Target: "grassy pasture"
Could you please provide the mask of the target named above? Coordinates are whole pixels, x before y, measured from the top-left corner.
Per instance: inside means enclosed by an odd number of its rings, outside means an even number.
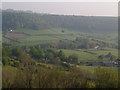
[[[109,48],[105,50],[99,50],[89,49],[85,49],[71,50],[64,50],[63,48],[64,53],[68,56],[74,54],[76,54],[78,57],[79,61],[83,62],[90,61],[88,62],[95,61],[100,61],[100,59],[98,59],[98,56],[101,55],[107,55],[110,51],[112,54],[113,55],[117,58],[118,53],[117,55],[118,52],[117,49],[109,49]],[[110,59],[105,58],[102,60],[107,60],[107,61]],[[89,51],[87,52],[84,51]],[[89,52],[91,53],[88,53]]]
[[[109,43],[115,43],[115,40],[114,40],[117,36],[116,34],[112,35],[106,34],[107,35],[102,34],[90,33],[79,32],[82,30],[74,31],[76,30],[71,30],[60,28],[50,28],[52,29],[37,30],[33,30],[21,29],[15,30],[11,33],[20,34],[22,33],[28,35],[28,37],[22,38],[18,38],[20,39],[14,38],[14,39],[19,41],[20,42],[19,44],[23,45],[27,44],[28,45],[39,44],[43,42],[44,41],[46,41],[55,40],[53,41],[58,40],[64,40],[62,39],[75,40],[77,36],[78,37],[84,37],[93,38],[97,40],[101,40]],[[11,40],[6,39],[3,37],[3,42],[7,42],[7,43]],[[65,32],[62,32],[63,31]]]
[[[22,29],[18,30],[14,30],[12,33],[23,33],[30,36],[24,38],[18,39],[14,39],[17,40],[19,43],[16,44],[21,45],[31,45],[42,44],[48,42],[55,42],[61,40],[67,39],[68,40],[75,40],[76,37],[85,37],[92,38],[90,37],[97,39],[98,37],[102,40],[108,42],[113,42],[108,40],[109,39],[111,39],[113,37],[115,38],[116,35],[115,34],[112,36],[111,34],[111,37],[109,35],[105,35],[99,34],[100,35],[93,33],[87,33],[71,30],[60,28],[50,28],[52,29],[38,30],[28,30]],[[105,55],[109,53],[109,52],[113,53],[111,54],[117,57],[118,53],[119,52],[115,49],[109,49],[109,48],[105,50],[99,50],[89,49],[85,49],[69,50],[63,50],[67,56],[72,55],[70,54],[74,54],[78,55],[79,59],[79,61],[99,61],[98,56],[101,55]],[[3,42],[12,43],[12,41],[7,38],[3,37]],[[106,37],[110,37],[110,38],[104,39],[102,39]],[[109,60],[105,58],[104,58],[104,60]],[[12,44],[17,43],[15,42]],[[64,32],[61,31],[63,30]]]
[[[10,36],[12,35],[8,35],[11,37],[6,38],[5,36],[7,35],[8,36],[7,32],[6,34],[3,38],[3,42],[10,43],[11,41],[7,38],[11,38],[17,40],[21,43],[18,44],[25,45],[34,45],[32,44],[36,45],[34,44],[39,44],[44,42],[60,40],[66,39],[70,40],[74,40],[76,38],[76,34],[72,34],[74,33],[76,33],[68,30],[64,30],[65,32],[64,33],[60,31],[63,29],[55,29],[41,30],[26,30],[22,29],[20,30],[15,30],[11,33],[14,34],[14,35]],[[20,33],[24,33],[21,35],[25,34],[29,36],[24,38],[20,38],[18,37],[22,34]],[[17,36],[15,35],[17,34],[18,34],[17,37],[19,38],[12,38],[13,37]]]

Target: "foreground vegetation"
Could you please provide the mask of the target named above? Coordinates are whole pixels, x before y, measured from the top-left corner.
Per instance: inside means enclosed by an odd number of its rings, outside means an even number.
[[[113,70],[112,68],[98,67],[94,69],[94,73],[92,73],[88,70],[83,70],[74,66],[71,66],[68,71],[65,71],[65,69],[63,67],[55,66],[52,68],[46,66],[46,64],[43,68],[43,66],[26,66],[22,68],[22,67],[17,68],[9,66],[4,66],[3,69],[3,88],[118,88],[118,73]]]
[[[2,77],[3,79],[2,84],[3,82],[3,88],[117,88],[118,86],[118,72],[117,67],[111,68],[113,67],[98,67],[82,66],[76,65],[79,63],[77,57],[73,55],[71,55],[67,57],[62,50],[57,51],[54,49],[46,49],[44,50],[40,49],[36,49],[37,47],[26,48],[24,47],[19,48],[17,47],[13,48],[7,47],[3,47],[3,73]]]

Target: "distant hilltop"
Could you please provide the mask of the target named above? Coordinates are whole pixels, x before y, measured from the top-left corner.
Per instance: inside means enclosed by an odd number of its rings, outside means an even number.
[[[102,33],[117,33],[117,27],[118,23],[117,21],[117,17],[113,17],[93,16],[83,16],[67,15],[59,15],[49,14],[35,13],[31,11],[18,11],[11,9],[6,9],[8,10],[3,10],[2,14],[3,20],[3,31],[19,29],[28,29],[39,30],[43,29],[58,28],[64,28],[72,30],[83,31],[81,32]]]

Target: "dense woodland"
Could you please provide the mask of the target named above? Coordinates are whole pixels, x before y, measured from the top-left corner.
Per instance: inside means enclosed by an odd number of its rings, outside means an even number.
[[[15,29],[24,28],[37,30],[51,28],[59,27],[77,30],[82,30],[84,32],[95,32],[104,33],[108,33],[108,30],[110,34],[111,33],[117,32],[117,18],[115,17],[96,17],[88,16],[90,17],[84,16],[76,16],[72,15],[74,16],[68,15],[69,16],[59,15],[43,14],[29,12],[19,11],[9,10],[9,9],[7,10],[3,10],[3,18],[2,16],[3,20],[3,31],[6,30]]]

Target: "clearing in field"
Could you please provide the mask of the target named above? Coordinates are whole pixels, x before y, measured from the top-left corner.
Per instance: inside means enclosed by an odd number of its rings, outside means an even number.
[[[13,39],[21,39],[29,37],[29,35],[21,33],[7,33],[5,36],[5,37]]]

